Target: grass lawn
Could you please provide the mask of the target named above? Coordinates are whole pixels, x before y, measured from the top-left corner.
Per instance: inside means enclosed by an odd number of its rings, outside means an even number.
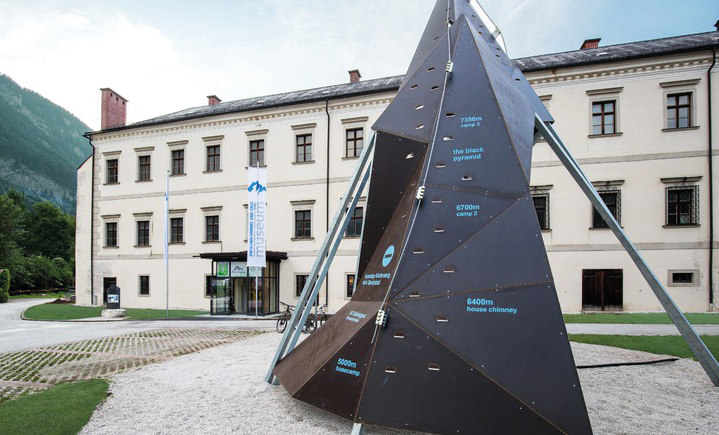
[[[601,323],[624,324],[670,324],[672,323],[667,314],[663,313],[591,313],[589,314],[564,314],[565,323]],[[690,323],[695,324],[719,324],[719,313],[684,313]]]
[[[96,408],[106,396],[109,384],[105,379],[92,380],[60,384],[39,393],[23,396],[0,405],[0,434],[77,434],[89,420]]]
[[[30,293],[26,294],[10,295],[10,299],[16,299],[37,298],[51,298],[55,299],[64,297],[65,292],[49,292],[47,293]]]
[[[687,344],[681,336],[638,336],[616,335],[576,334],[569,334],[570,340],[577,342],[602,345],[642,351],[657,354],[673,355],[683,358],[691,358],[695,359]],[[702,335],[701,338],[716,358],[719,359],[719,336]]]
[[[38,320],[67,320],[80,319],[94,317],[100,317],[104,307],[86,307],[67,304],[42,304],[28,308],[24,314],[26,318]],[[127,308],[126,316],[133,319],[160,319],[166,317],[166,310]],[[183,317],[193,317],[197,315],[206,314],[204,311],[188,310],[169,310],[169,316],[174,318]]]

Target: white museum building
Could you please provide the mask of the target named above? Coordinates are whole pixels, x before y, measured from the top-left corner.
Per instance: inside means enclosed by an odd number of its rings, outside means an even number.
[[[213,95],[202,105],[126,126],[127,100],[110,88],[102,89],[102,130],[86,133],[94,152],[77,171],[76,296],[79,305],[103,305],[106,300],[105,290],[113,282],[120,287],[123,307],[166,308],[164,248],[166,175],[169,170],[169,307],[201,309],[219,313],[272,314],[281,311],[279,301],[295,304],[360,155],[372,133],[371,126],[397,93],[402,76],[363,81],[355,69],[345,84],[226,102]],[[601,46],[598,39],[586,40],[580,50],[514,59],[556,120],[556,129],[629,236],[682,310],[693,312],[716,310],[714,239],[714,159],[719,117],[719,84],[713,82],[719,31],[609,46]],[[534,202],[562,308],[566,312],[593,311],[661,311],[661,306],[628,255],[544,141],[534,146],[531,180]],[[267,265],[257,281],[241,267],[247,256],[247,166],[267,167]],[[318,301],[334,313],[351,298],[367,197],[360,198]]]

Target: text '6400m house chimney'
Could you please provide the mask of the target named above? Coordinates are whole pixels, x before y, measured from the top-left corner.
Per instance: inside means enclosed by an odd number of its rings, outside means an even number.
[[[126,125],[126,114],[127,106],[126,104],[128,101],[110,88],[101,88],[102,95],[101,112],[101,129],[104,130],[117,127],[122,127]]]

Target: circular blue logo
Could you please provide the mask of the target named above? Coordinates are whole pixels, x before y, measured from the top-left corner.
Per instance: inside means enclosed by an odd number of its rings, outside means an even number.
[[[385,267],[390,263],[393,257],[394,253],[394,245],[390,245],[385,252],[382,259],[382,266]]]

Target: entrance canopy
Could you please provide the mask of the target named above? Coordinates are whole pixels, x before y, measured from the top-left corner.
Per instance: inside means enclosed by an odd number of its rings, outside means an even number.
[[[247,251],[241,251],[239,252],[224,252],[202,253],[198,257],[205,259],[210,259],[214,261],[247,261]],[[269,261],[279,261],[288,259],[288,256],[286,252],[272,251],[266,251],[266,259]]]
[[[212,260],[211,267],[211,274],[206,276],[206,294],[211,297],[210,304],[210,314],[230,315],[228,314],[267,315],[279,313],[279,273],[280,261],[288,258],[287,253],[283,252],[267,251],[266,256],[267,262],[264,268],[248,268],[246,264],[247,256],[247,251],[239,252],[203,253],[198,257]]]

